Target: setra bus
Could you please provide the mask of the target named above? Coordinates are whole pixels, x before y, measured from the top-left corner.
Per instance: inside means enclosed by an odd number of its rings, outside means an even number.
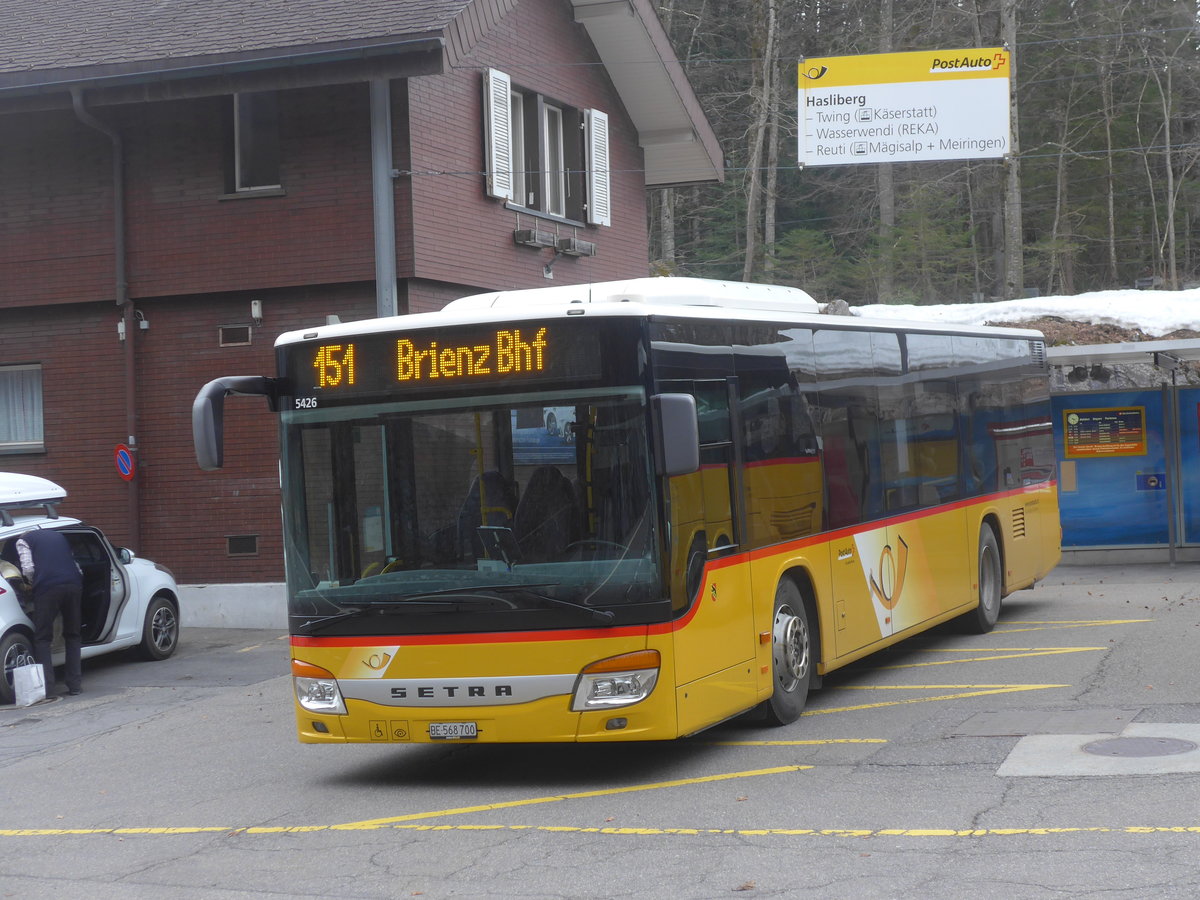
[[[1032,330],[914,325],[830,314],[799,289],[681,278],[651,278],[466,296],[439,312],[324,326],[283,334],[276,342],[278,375],[218,378],[201,389],[192,408],[197,460],[204,470],[222,466],[222,404],[228,394],[264,395],[280,416],[283,525],[296,721],[302,742],[527,742],[674,739],[748,712],[780,725],[794,721],[824,674],[940,623],[954,620],[975,633],[992,629],[1006,593],[1030,586],[1058,563],[1060,539],[1047,374],[1042,336]]]

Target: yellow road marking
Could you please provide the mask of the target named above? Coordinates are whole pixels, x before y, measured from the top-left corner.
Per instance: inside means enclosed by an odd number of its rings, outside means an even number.
[[[389,826],[393,823],[406,822],[421,819],[489,811],[576,799],[583,799],[696,784],[712,783],[727,780],[793,772],[812,768],[812,766],[794,765],[661,782],[565,794],[475,806],[417,813],[400,816],[349,823],[330,826],[336,830],[352,830],[371,829]]]
[[[701,836],[716,835],[784,837],[879,838],[910,837],[914,838],[1040,836],[1087,834],[1151,835],[1158,834],[1200,834],[1200,825],[1180,826],[1084,826],[995,828],[987,829],[915,828],[899,829],[738,828],[734,829],[702,828],[672,828],[479,824],[433,824],[397,823],[377,827],[425,832],[442,831],[523,831],[624,836]],[[96,828],[84,829],[0,829],[0,837],[35,837],[109,835],[166,836],[225,833],[229,836],[312,833],[338,830],[344,826],[322,826],[231,827]]]
[[[649,836],[653,835],[678,836],[723,835],[748,836],[793,836],[871,838],[877,837],[977,837],[1097,833],[1108,834],[1153,834],[1170,833],[1191,834],[1200,833],[1200,825],[1190,826],[1088,826],[1002,828],[986,829],[847,829],[766,828],[744,829],[667,828],[650,828],[581,826],[483,825],[395,825],[397,829],[427,831],[538,831],[565,833]]]
[[[980,648],[914,648],[913,652],[932,653],[962,653],[985,652],[1027,652],[1050,651],[1065,651],[1109,649],[1106,647],[1089,647],[1066,646],[1062,647],[1002,647]]]
[[[248,652],[257,649],[263,645],[257,644],[246,647],[241,648],[235,652],[241,653]]]
[[[1143,618],[1139,619],[1108,619],[1086,620],[1022,620],[1009,623],[1015,625],[1025,625],[1029,624],[1036,625],[1110,625],[1152,622],[1154,619]]]
[[[808,716],[845,712],[859,711],[901,705],[962,699],[991,695],[1071,687],[1066,684],[1039,684],[1035,685],[935,685],[872,686],[840,685],[838,690],[927,690],[973,688],[963,693],[947,694],[891,701],[883,701],[852,706],[805,710],[801,715]]]
[[[1152,622],[1152,619],[1115,619],[1111,620],[1049,620],[1045,621],[1027,620],[1006,624],[998,624],[993,633],[998,634],[1010,634],[1019,632],[1048,630],[1058,628],[1074,628],[1121,625]]]
[[[1004,653],[997,650],[987,650],[981,651],[992,655],[926,662],[902,664],[876,667],[872,670],[900,669],[958,664],[971,662],[1038,657],[1082,652],[1107,650],[1107,647],[1072,647],[1070,648],[1024,648],[1019,652]],[[982,652],[977,649],[972,650],[930,650],[922,652]]]
[[[800,740],[774,740],[752,741],[721,741],[705,742],[715,746],[809,746],[843,744],[879,744],[888,743],[888,739],[880,739],[863,738],[859,739],[822,739]]]

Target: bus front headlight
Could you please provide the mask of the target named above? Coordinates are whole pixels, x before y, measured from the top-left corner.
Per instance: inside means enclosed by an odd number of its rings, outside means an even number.
[[[656,684],[661,663],[660,654],[655,650],[644,650],[608,658],[589,665],[583,669],[577,682],[571,706],[573,712],[626,706],[639,702],[649,696]]]
[[[310,712],[328,714],[345,715],[347,711],[336,679],[331,672],[321,667],[297,660],[292,660],[292,672],[296,696],[301,707]]]

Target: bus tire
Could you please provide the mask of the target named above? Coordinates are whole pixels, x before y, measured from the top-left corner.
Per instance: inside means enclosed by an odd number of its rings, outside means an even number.
[[[785,577],[778,585],[774,605],[772,629],[772,669],[773,693],[763,705],[764,718],[768,724],[780,726],[796,721],[804,708],[812,679],[813,659],[812,633],[802,593],[793,580]]]
[[[977,634],[983,634],[992,631],[998,619],[1002,603],[1002,569],[998,542],[991,525],[985,524],[981,526],[978,554],[978,604],[976,608],[959,619],[965,632]]]

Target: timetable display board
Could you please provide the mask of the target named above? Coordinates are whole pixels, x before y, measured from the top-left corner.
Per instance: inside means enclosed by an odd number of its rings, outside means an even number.
[[[296,408],[309,408],[370,398],[478,390],[501,390],[511,386],[526,389],[540,382],[579,382],[593,380],[602,374],[601,336],[569,319],[496,324],[477,324],[429,329],[341,336],[298,343],[281,348],[281,370],[291,388]]]
[[[1070,409],[1064,410],[1064,457],[1069,458],[1093,458],[1123,456],[1138,456],[1147,454],[1146,414],[1144,407],[1124,408]]]

